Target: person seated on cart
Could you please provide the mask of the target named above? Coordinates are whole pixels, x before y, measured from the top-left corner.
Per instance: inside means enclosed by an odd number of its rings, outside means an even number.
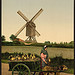
[[[40,56],[41,54],[41,69],[42,69],[46,66],[47,66],[48,61],[47,63],[48,56],[47,47],[49,47],[45,45],[41,51]]]

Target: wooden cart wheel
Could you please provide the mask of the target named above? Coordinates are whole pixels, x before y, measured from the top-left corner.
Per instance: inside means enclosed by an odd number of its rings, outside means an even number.
[[[14,66],[12,70],[12,75],[30,75],[30,69],[28,68],[29,67],[24,64],[18,64]]]

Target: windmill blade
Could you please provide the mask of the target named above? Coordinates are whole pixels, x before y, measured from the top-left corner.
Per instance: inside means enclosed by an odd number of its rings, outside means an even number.
[[[35,33],[39,38],[40,35],[35,29]]]
[[[21,32],[26,26],[26,24],[24,25],[19,29],[15,35],[16,36],[18,36]]]
[[[17,12],[26,22],[29,22],[29,19],[25,16],[24,15],[20,10]]]
[[[35,19],[42,13],[43,9],[41,8],[37,14],[31,19],[31,20],[33,23]]]

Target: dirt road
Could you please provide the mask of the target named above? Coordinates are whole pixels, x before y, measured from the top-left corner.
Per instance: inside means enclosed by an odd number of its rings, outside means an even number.
[[[12,75],[12,72],[7,70],[9,70],[9,65],[4,63],[1,63],[1,75]],[[74,74],[62,73],[59,74],[62,75],[74,75]],[[52,75],[51,73],[50,75]]]

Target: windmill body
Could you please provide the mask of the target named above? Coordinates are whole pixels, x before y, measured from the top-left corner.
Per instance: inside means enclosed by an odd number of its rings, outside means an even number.
[[[37,42],[35,36],[37,36],[35,35],[40,36],[39,32],[36,30],[36,25],[34,24],[34,20],[42,13],[43,9],[40,9],[32,19],[30,20],[25,16],[24,15],[21,11],[16,12],[27,22],[27,23],[20,28],[14,36],[16,36],[17,37],[26,26],[26,35],[28,38],[24,41],[27,42]]]
[[[28,22],[26,25],[26,36],[35,36],[35,31],[36,27],[34,23],[32,22]]]
[[[35,36],[36,36],[35,31],[36,27],[34,23],[33,22],[30,22],[26,23],[26,36],[28,36],[28,38],[24,41],[27,42],[37,42]]]

